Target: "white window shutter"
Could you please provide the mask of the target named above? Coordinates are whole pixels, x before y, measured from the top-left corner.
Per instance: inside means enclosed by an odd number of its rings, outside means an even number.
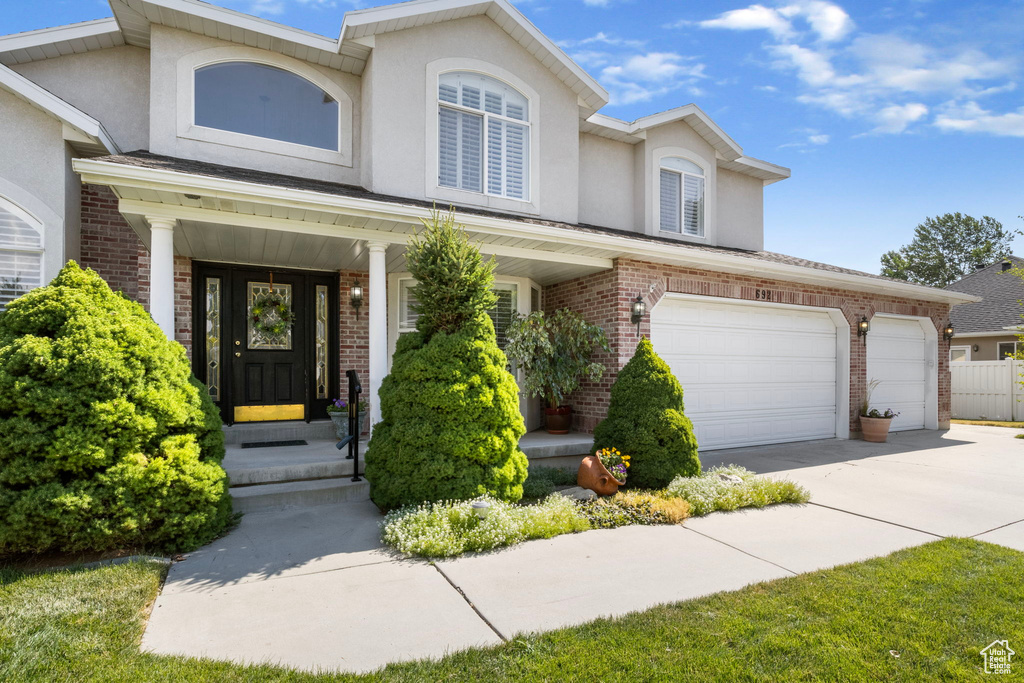
[[[659,200],[660,212],[660,230],[670,232],[680,232],[680,193],[681,175],[672,171],[662,169],[660,175],[660,196]]]
[[[684,230],[687,234],[699,236],[703,234],[704,202],[704,179],[686,174],[685,181],[683,208]]]
[[[482,156],[483,150],[483,117],[465,112],[459,112],[460,134],[460,165],[460,185],[461,189],[479,192],[483,191],[482,184],[483,162]]]
[[[523,199],[527,198],[528,182],[529,144],[529,130],[526,126],[505,122],[505,128],[506,176],[505,191],[506,196],[518,199]]]
[[[459,158],[458,141],[458,121],[459,113],[441,106],[439,112],[439,185],[447,187],[459,187],[459,175],[458,164]]]

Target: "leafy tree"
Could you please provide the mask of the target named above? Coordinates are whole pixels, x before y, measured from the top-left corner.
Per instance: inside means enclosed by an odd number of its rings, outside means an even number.
[[[945,287],[981,266],[990,264],[1011,254],[1011,241],[1021,231],[1005,229],[999,221],[987,216],[979,220],[958,212],[927,219],[916,227],[914,241],[898,250],[886,252],[881,258],[881,275],[928,286]]]
[[[664,488],[676,475],[695,476],[702,471],[691,421],[684,414],[683,389],[666,362],[656,354],[650,341],[643,337],[639,342],[634,355],[620,372],[611,389],[608,416],[595,429],[594,449],[614,447],[631,456],[628,484],[642,488]]]
[[[69,262],[49,286],[34,289],[8,305],[0,319],[0,552],[95,551],[141,546],[165,550],[189,550],[213,539],[232,519],[226,474],[219,464],[224,454],[224,439],[218,414],[205,388],[193,378],[184,348],[166,337],[142,306],[112,292],[96,273]]]
[[[494,261],[484,262],[451,215],[434,215],[422,234],[410,242],[406,255],[408,268],[418,283],[411,291],[416,300],[417,331],[400,337],[393,357],[391,374],[384,379],[380,392],[382,421],[375,425],[366,455],[366,475],[371,483],[371,499],[384,510],[421,502],[472,498],[485,494],[509,501],[520,500],[529,462],[517,443],[525,431],[515,379],[507,370],[508,360],[497,344],[493,324],[487,312],[497,302],[492,290]]]

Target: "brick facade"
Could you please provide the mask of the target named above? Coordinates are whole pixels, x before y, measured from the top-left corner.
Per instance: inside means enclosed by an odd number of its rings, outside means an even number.
[[[118,210],[118,199],[108,187],[82,185],[81,243],[80,265],[94,270],[115,290],[140,303],[148,310],[149,300],[149,253],[137,235]],[[174,264],[175,313],[175,339],[184,346],[190,358],[192,346],[192,276],[191,259],[175,255]]]
[[[547,313],[565,307],[580,311],[589,322],[601,325],[607,331],[612,352],[599,354],[597,359],[607,365],[608,370],[599,382],[585,384],[572,396],[575,429],[591,432],[607,412],[608,391],[618,371],[632,356],[637,338],[635,325],[630,324],[630,303],[639,293],[645,297],[648,313],[666,292],[681,293],[742,300],[756,301],[757,290],[769,290],[773,302],[841,310],[850,325],[850,428],[853,436],[860,434],[857,412],[866,392],[866,348],[856,334],[857,322],[862,315],[871,319],[877,312],[930,318],[941,342],[938,357],[938,421],[941,428],[949,425],[951,395],[948,354],[942,353],[941,332],[949,316],[949,306],[945,304],[771,279],[672,266],[619,258],[611,270],[546,287],[542,306]],[[648,314],[641,323],[640,334],[650,336],[650,318]]]

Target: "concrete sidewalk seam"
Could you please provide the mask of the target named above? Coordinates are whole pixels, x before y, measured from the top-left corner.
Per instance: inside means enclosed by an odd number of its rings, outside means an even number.
[[[737,551],[750,557],[777,567],[795,576],[799,575],[799,573],[776,563],[756,555],[731,544],[702,532],[684,526],[683,528],[693,533],[697,534]]]
[[[945,536],[913,527],[855,512],[810,501],[807,504],[859,517],[886,524],[929,535],[941,539],[946,538]]]
[[[460,595],[481,620],[497,635],[502,642],[508,642],[508,640],[494,625],[491,621],[487,619],[484,615],[468,597],[464,591],[459,586],[455,584],[449,576],[439,566],[436,562],[432,565],[441,575]]]
[[[968,538],[977,538],[977,537],[991,532],[1018,524],[1024,522],[1024,519],[1021,519],[1001,525],[991,529],[973,535]]]

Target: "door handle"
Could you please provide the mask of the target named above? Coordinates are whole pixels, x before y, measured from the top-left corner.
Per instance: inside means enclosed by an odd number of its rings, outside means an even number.
[[[241,357],[241,353],[239,352],[234,353],[235,357]]]

